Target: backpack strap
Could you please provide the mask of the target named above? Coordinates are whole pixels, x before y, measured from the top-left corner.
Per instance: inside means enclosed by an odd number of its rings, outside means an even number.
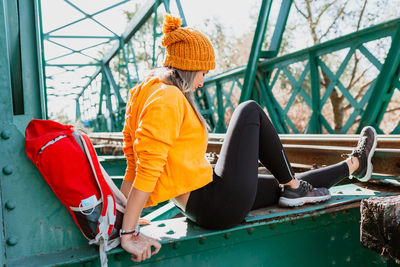
[[[97,155],[91,142],[88,136],[82,133],[81,136],[85,150],[87,156],[93,171],[93,173],[99,186],[102,195],[103,205],[98,227],[99,233],[103,230],[107,230],[107,238],[112,232],[116,217],[116,206],[114,197],[112,192],[108,184],[105,180],[102,173],[101,166],[97,158]],[[107,226],[107,225],[103,225],[108,223],[108,230],[103,228]]]

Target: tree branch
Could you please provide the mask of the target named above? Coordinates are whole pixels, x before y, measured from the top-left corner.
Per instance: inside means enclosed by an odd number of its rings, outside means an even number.
[[[334,25],[335,25],[337,21],[344,12],[345,7],[347,6],[348,0],[346,0],[346,1],[343,6],[338,12],[336,16],[331,24],[327,29],[320,37],[318,40],[318,42],[320,42],[322,38],[326,36]]]
[[[364,77],[365,74],[370,68],[371,67],[367,68],[360,74],[358,78],[354,80],[354,81],[350,86],[349,84],[349,88],[353,87],[360,79]]]
[[[357,31],[358,31],[360,27],[362,18],[365,10],[366,6],[368,0],[364,0],[364,3],[362,8],[360,14],[357,24],[357,29],[356,27]]]
[[[393,112],[399,110],[400,110],[400,107],[396,107],[398,108],[394,108],[390,110],[388,110],[384,113],[388,113]]]
[[[319,42],[318,39],[316,32],[316,24],[313,20],[312,16],[312,12],[310,2],[310,0],[305,0],[307,12],[308,12],[307,22],[308,21],[311,33],[314,43],[315,44],[317,44]]]
[[[353,80],[354,80],[358,65],[360,59],[357,57],[356,50],[354,53],[354,59],[355,61],[353,69],[351,75],[350,80],[347,87],[349,89],[351,89],[351,87],[353,84]]]
[[[331,6],[337,1],[336,0],[332,1],[332,2],[325,5],[322,9],[320,13],[319,13],[315,22],[315,24],[318,24],[320,19],[322,16],[330,6]]]
[[[298,7],[296,3],[298,1],[295,1],[293,2],[296,9],[306,20],[308,17],[305,13],[301,11],[299,7]]]

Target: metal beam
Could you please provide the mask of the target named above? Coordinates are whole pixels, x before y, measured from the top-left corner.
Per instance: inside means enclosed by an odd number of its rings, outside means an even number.
[[[360,132],[362,128],[368,125],[371,125],[378,129],[379,128],[379,124],[386,110],[395,89],[394,83],[398,81],[398,76],[400,69],[400,26],[395,33],[392,38],[391,47],[386,57],[385,63],[384,63],[375,83],[370,99],[365,109],[365,111],[362,117],[357,131]]]
[[[310,73],[311,92],[312,108],[312,113],[310,122],[309,133],[322,133],[322,129],[321,125],[320,116],[321,109],[320,102],[320,83],[319,78],[318,61],[314,53],[311,53],[309,57]]]
[[[279,51],[282,39],[283,33],[284,33],[288,17],[292,3],[292,0],[283,0],[281,6],[275,27],[274,31],[269,48],[269,52],[272,54],[268,58],[276,57]]]
[[[103,72],[106,76],[107,83],[112,87],[117,99],[119,107],[125,106],[125,104],[120,94],[119,89],[119,88],[115,82],[114,78],[113,77],[109,66],[107,65],[105,66],[103,66]]]
[[[217,105],[218,119],[217,124],[215,132],[218,133],[222,133],[226,131],[225,123],[224,118],[223,98],[222,91],[223,89],[220,83],[218,82],[217,81],[216,88]]]
[[[247,65],[243,86],[239,102],[240,103],[250,99],[251,94],[253,87],[256,75],[257,68],[257,64],[259,59],[261,48],[263,43],[268,21],[270,11],[272,4],[272,0],[266,0],[261,2],[262,3],[254,36],[252,46]]]
[[[121,43],[116,44],[112,47],[110,51],[102,60],[104,65],[107,65],[110,61],[117,53],[119,49],[121,44],[124,44],[128,42],[132,37],[140,28],[147,20],[151,15],[154,10],[154,5],[159,4],[157,0],[148,0],[148,1],[143,4],[143,5],[135,15],[129,24],[127,28],[123,34],[121,36]]]

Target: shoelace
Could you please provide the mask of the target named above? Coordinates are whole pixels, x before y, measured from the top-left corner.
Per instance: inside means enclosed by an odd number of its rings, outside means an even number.
[[[358,156],[362,154],[362,153],[365,149],[367,141],[367,137],[365,136],[363,136],[359,141],[358,145],[357,146],[350,155],[351,156]]]
[[[300,185],[306,192],[310,192],[313,191],[313,186],[307,182],[303,180],[300,180]]]

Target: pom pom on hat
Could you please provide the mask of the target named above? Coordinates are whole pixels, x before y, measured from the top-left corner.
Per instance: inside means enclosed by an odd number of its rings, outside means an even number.
[[[167,34],[176,30],[181,26],[181,19],[177,17],[175,17],[170,14],[166,14],[164,17],[163,28],[163,33],[166,34]]]
[[[163,47],[166,47],[166,56],[162,65],[184,70],[193,71],[203,71],[210,70],[215,68],[215,59],[213,47],[207,37],[198,31],[194,29],[186,27],[181,28],[181,19],[169,14],[164,15],[163,31],[164,35],[161,43]]]

